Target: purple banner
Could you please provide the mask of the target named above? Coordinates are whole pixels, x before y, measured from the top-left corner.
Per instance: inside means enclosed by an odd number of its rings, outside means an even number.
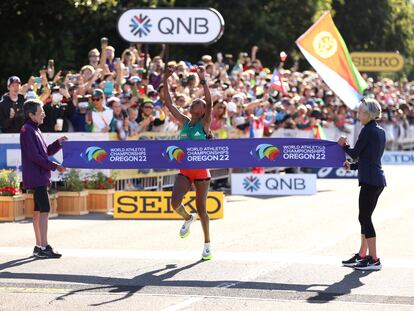
[[[312,168],[329,167],[342,167],[345,158],[345,154],[341,147],[335,142],[323,140],[292,138],[263,138],[261,139],[234,139],[212,140],[193,140],[181,141],[177,140],[117,141],[68,141],[63,143],[63,166],[70,168],[131,169],[150,168],[169,169],[192,168],[232,168],[255,167],[308,167]]]

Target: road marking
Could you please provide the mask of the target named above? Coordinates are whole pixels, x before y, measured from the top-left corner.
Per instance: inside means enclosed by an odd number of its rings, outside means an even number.
[[[310,252],[294,251],[290,252],[285,251],[281,252],[225,252],[215,251],[213,262],[240,262],[279,263],[302,264],[339,266],[342,259],[344,258],[336,256],[328,256],[312,255],[313,250]],[[60,249],[63,256],[61,261],[68,257],[75,258],[103,258],[126,259],[139,259],[143,260],[147,259],[156,260],[175,260],[180,261],[187,260],[199,260],[199,253],[188,251],[163,251],[141,250],[102,249]],[[414,269],[414,262],[413,258],[386,257],[381,260],[383,265],[390,268],[403,268]],[[0,255],[17,256],[28,256],[31,249],[23,247],[0,247]],[[0,262],[0,269],[2,265]]]
[[[147,293],[146,293],[134,293],[134,296],[148,296],[157,297],[180,298],[189,298],[177,304],[167,307],[161,311],[176,311],[188,306],[198,301],[205,299],[244,300],[253,301],[268,301],[277,302],[300,303],[308,303],[308,300],[295,297],[291,299],[283,298],[270,298],[254,297],[223,295],[200,295],[194,294],[190,295],[182,294]],[[69,292],[73,290],[72,288],[57,288],[45,287],[41,288],[27,287],[0,287],[0,292],[7,293],[30,293],[55,294],[53,293],[61,294]],[[340,300],[336,299],[336,300],[329,301],[329,304],[345,304],[373,306],[384,306],[403,307],[414,308],[413,304],[407,304],[388,302],[368,302],[353,300]],[[116,296],[121,296],[125,294],[121,293],[105,293],[105,295]],[[100,292],[91,292],[90,294],[100,295],[104,293]],[[353,296],[348,294],[340,297],[351,297]]]

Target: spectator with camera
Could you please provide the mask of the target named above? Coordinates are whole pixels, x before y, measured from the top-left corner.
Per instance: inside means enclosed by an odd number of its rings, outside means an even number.
[[[19,133],[21,128],[24,123],[24,113],[23,108],[24,100],[24,96],[19,93],[21,86],[21,82],[19,77],[15,76],[10,76],[7,81],[7,87],[9,92],[3,95],[0,101],[0,128],[1,132],[6,133]]]
[[[71,123],[72,123],[73,129],[76,132],[85,132],[86,130],[86,115],[89,109],[89,103],[90,97],[89,95],[87,96],[81,96],[77,97],[75,102],[75,97],[74,100],[75,109],[70,119]]]
[[[65,98],[62,94],[61,90],[59,86],[53,86],[51,95],[44,103],[43,110],[44,108],[45,117],[43,123],[39,126],[42,132],[67,132],[71,126],[70,121],[75,109],[73,102],[71,98]]]
[[[128,116],[127,112],[123,109],[120,99],[114,96],[108,99],[108,106],[113,110],[113,114],[115,125],[115,131],[117,132],[118,138],[118,139],[123,140],[127,139],[129,131],[129,125]]]

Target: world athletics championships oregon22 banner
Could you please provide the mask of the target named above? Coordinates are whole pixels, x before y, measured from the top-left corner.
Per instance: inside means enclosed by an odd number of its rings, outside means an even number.
[[[68,141],[63,143],[63,166],[70,168],[95,168],[118,169],[159,168],[168,169],[193,168],[232,168],[255,167],[310,167],[314,168],[327,167],[342,167],[345,158],[345,154],[341,147],[335,142],[323,140],[294,138],[264,138],[260,139],[234,139],[212,140],[193,140],[181,141],[177,140],[117,141]]]

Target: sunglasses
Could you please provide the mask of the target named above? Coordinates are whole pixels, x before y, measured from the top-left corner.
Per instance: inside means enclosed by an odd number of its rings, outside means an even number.
[[[153,106],[145,106],[142,108],[147,109],[153,109]]]
[[[92,101],[99,101],[103,98],[99,97],[94,97],[93,96]]]

